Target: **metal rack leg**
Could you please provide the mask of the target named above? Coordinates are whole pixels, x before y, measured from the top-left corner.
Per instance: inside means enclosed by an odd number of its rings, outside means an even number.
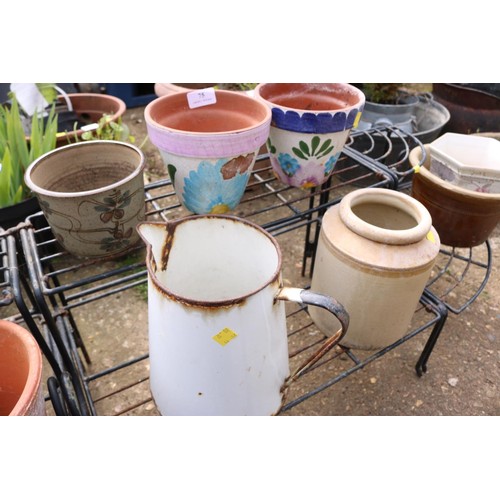
[[[91,359],[80,333],[72,314],[70,310],[65,309],[69,321],[71,325],[76,344],[80,349],[82,353],[87,364],[91,364]],[[57,294],[64,308],[68,305],[67,301],[63,293],[59,293]],[[60,287],[60,282],[54,274],[51,279],[56,287]],[[54,297],[50,296],[51,302],[54,308],[57,307]],[[48,267],[50,271],[54,271],[52,264],[49,264]]]
[[[429,358],[448,317],[448,311],[445,305],[431,292],[425,289],[422,298],[425,302],[427,306],[432,308],[439,314],[440,318],[434,327],[428,339],[420,357],[416,365],[416,372],[419,377],[426,373],[427,369],[427,362]]]
[[[78,414],[89,415],[93,413],[89,406],[84,387],[82,374],[74,362],[72,358],[68,344],[64,341],[63,337],[45,300],[41,286],[37,277],[32,255],[28,241],[28,237],[26,228],[21,228],[19,232],[24,252],[33,293],[36,302],[36,306],[42,315],[56,345],[64,365],[64,369],[70,376],[72,384],[68,384],[74,391],[79,404]],[[70,401],[72,400],[71,393],[66,391]],[[63,388],[67,384],[62,384]]]
[[[7,236],[8,260],[8,264],[9,278],[12,289],[13,297],[16,304],[17,308],[26,324],[34,337],[56,376],[61,377],[62,370],[53,353],[46,342],[35,321],[31,312],[25,302],[23,296],[21,279],[17,257],[16,238],[12,235]],[[28,296],[32,301],[32,306],[35,307],[34,297],[28,287]]]

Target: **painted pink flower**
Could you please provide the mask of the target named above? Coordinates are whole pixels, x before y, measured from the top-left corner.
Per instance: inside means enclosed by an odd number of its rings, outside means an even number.
[[[314,161],[310,161],[301,165],[300,169],[296,172],[292,179],[293,185],[297,187],[300,187],[305,189],[321,185],[325,179],[325,168],[323,164]]]
[[[325,166],[321,163],[314,161],[310,161],[300,164],[300,168],[296,170],[293,176],[286,175],[277,159],[271,156],[271,164],[277,178],[283,183],[294,187],[298,187],[306,189],[321,185],[325,180]]]

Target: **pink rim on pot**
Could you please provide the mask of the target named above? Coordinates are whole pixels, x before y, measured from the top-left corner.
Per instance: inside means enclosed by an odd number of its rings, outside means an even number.
[[[243,196],[259,151],[268,138],[271,120],[271,113],[267,106],[251,97],[230,91],[209,89],[205,91],[185,92],[163,96],[149,103],[145,110],[145,117],[149,139],[159,150],[178,198],[186,209],[195,214],[221,214],[233,211],[239,204]]]
[[[192,156],[202,158],[209,158],[242,155],[260,148],[268,138],[271,113],[266,106],[250,97],[229,91],[215,90],[216,103],[191,109],[185,92],[162,96],[149,103],[145,109],[145,117],[149,138],[158,148],[181,156]]]

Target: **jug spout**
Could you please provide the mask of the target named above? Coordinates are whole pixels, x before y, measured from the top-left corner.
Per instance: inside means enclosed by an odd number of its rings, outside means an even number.
[[[150,252],[152,252],[155,263],[161,269],[166,266],[166,257],[168,253],[169,246],[169,242],[172,238],[173,232],[170,224],[166,222],[142,222],[137,225],[136,229],[139,235],[146,244]]]

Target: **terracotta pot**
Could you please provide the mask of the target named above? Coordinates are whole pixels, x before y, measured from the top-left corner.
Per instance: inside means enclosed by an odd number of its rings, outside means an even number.
[[[340,343],[345,346],[363,349],[373,349],[386,347],[404,336],[407,330],[440,249],[439,236],[433,227],[429,213],[423,205],[408,195],[386,189],[367,188],[354,191],[345,196],[340,203],[328,209],[323,218],[316,255],[311,286],[316,292],[334,296],[349,311],[350,321],[348,331]],[[335,329],[335,319],[323,314],[319,309],[309,309],[311,317],[320,330],[327,334]]]
[[[42,357],[40,349],[30,332],[15,323],[0,319],[0,416],[40,416],[45,415],[45,404],[42,391]]]
[[[25,174],[25,183],[37,196],[45,216],[55,236],[62,247],[75,256],[86,257],[118,256],[124,253],[131,247],[138,243],[139,237],[135,229],[136,225],[145,218],[144,184],[143,171],[145,167],[145,159],[143,153],[136,147],[130,144],[114,141],[90,141],[68,145],[54,150],[42,156],[30,165]]]
[[[309,188],[323,184],[331,174],[352,128],[357,126],[365,101],[364,93],[350,84],[330,83],[260,83],[255,90],[255,99],[265,103],[272,111],[272,123],[267,144],[274,173],[285,184],[296,187]]]
[[[152,143],[158,147],[179,199],[188,210],[196,214],[225,213],[234,210],[239,203],[244,192],[259,149],[268,138],[271,118],[271,112],[265,105],[246,95],[230,91],[214,90],[215,103],[194,107],[190,104],[187,93],[176,93],[161,97],[148,104],[145,110],[145,118],[149,137]]]
[[[483,193],[461,188],[441,179],[429,171],[430,161],[430,153],[429,146],[425,144],[426,152],[426,159],[424,165],[420,165],[422,153],[420,146],[415,148],[410,152],[410,164],[419,171],[413,176],[412,189],[412,196],[426,206],[430,213],[435,227],[439,234],[442,243],[454,247],[472,247],[484,243],[500,221],[500,194]]]
[[[155,94],[160,97],[165,95],[169,95],[175,93],[183,92],[187,92],[214,87],[222,84],[214,83],[155,83],[154,90],[155,88]],[[243,93],[252,96],[253,94],[253,90],[231,90],[231,91]],[[228,89],[220,89],[223,90],[230,90]]]
[[[104,114],[110,115],[110,121],[116,121],[123,116],[126,110],[126,105],[124,101],[112,95],[93,93],[75,93],[73,94],[68,94],[74,112],[83,123],[97,123]],[[75,141],[75,138],[80,138],[84,131],[80,130],[74,131],[72,122],[70,127],[67,128],[66,132],[60,132],[57,141],[57,147],[63,146]],[[59,96],[58,100],[64,104],[66,101],[63,96]]]
[[[217,83],[155,83],[154,87],[155,93],[159,97],[176,93],[183,92],[187,92],[199,89],[214,87]]]

